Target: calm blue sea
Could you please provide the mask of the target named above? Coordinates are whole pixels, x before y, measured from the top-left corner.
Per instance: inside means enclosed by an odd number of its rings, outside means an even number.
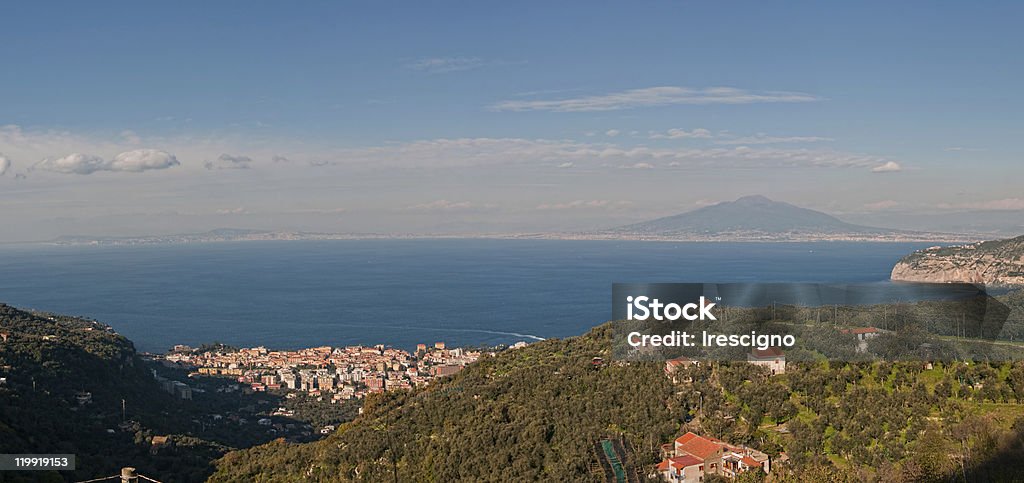
[[[578,335],[610,318],[612,282],[885,282],[895,261],[926,243],[685,243],[617,241],[495,240],[348,240],[336,241],[247,242],[133,247],[0,246],[0,302],[20,307],[91,317],[110,325],[134,341],[141,351],[162,351],[177,343],[193,345],[216,341],[242,346],[265,345],[272,348],[381,343],[406,348],[442,340],[451,345],[499,344],[541,338]]]

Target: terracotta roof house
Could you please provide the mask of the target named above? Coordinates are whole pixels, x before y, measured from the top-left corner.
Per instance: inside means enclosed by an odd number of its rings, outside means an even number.
[[[665,459],[655,468],[664,480],[680,483],[699,483],[703,481],[704,473],[704,462],[698,458],[690,455],[684,455]]]
[[[874,327],[867,327],[865,328],[839,329],[839,332],[843,334],[851,334],[857,337],[857,353],[863,353],[868,351],[867,341],[879,336],[882,331]]]
[[[706,460],[714,457],[725,449],[725,445],[702,437],[696,437],[683,444],[677,444],[676,449],[677,453],[684,452],[702,459]]]
[[[664,371],[666,375],[673,380],[673,383],[678,383],[675,373],[682,368],[688,367],[692,365],[700,367],[700,362],[698,361],[692,360],[686,357],[677,357],[679,358],[670,359],[665,362],[665,367]]]
[[[731,445],[715,438],[697,435],[691,431],[673,440],[673,454],[667,454],[660,464],[656,466],[656,470],[663,480],[678,483],[699,483],[704,481],[705,476],[713,474],[728,478],[734,478],[741,473],[749,471],[761,471],[768,472],[770,460],[767,454],[749,447]]]
[[[770,370],[773,375],[785,373],[786,362],[784,354],[780,348],[772,347],[764,350],[753,348],[747,358],[749,363],[760,366],[765,367]]]

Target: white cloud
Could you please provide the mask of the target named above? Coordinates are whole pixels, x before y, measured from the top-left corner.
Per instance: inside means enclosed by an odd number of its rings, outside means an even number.
[[[832,150],[769,145],[693,147],[677,146],[658,147],[590,138],[585,140],[508,138],[440,138],[343,148],[274,142],[252,142],[231,138],[216,139],[185,136],[178,138],[146,138],[146,142],[157,142],[191,158],[212,160],[191,165],[182,162],[182,170],[195,172],[205,166],[210,169],[255,167],[258,159],[277,159],[278,163],[268,163],[266,169],[296,172],[316,166],[320,169],[437,169],[494,166],[535,166],[569,168],[611,168],[645,163],[653,166],[711,170],[795,168],[807,167],[872,169],[892,161],[880,156]],[[97,153],[96,158],[140,150],[126,144],[53,131],[24,131],[16,126],[0,126],[0,151],[12,159],[47,159],[38,168],[61,172],[93,172],[97,170],[126,169],[134,164],[125,162],[112,167],[100,159],[90,166],[88,155],[80,154],[59,163],[64,153]],[[285,149],[293,151],[292,163],[285,163],[279,153]],[[168,158],[167,164],[140,165],[139,169],[175,166]],[[697,128],[688,134],[702,135]]]
[[[621,133],[619,130],[615,129],[610,129],[605,132],[605,135],[609,137],[613,137],[617,136]]]
[[[753,136],[734,137],[727,131],[721,131],[717,136],[708,129],[698,128],[688,131],[684,129],[673,128],[663,132],[650,131],[648,135],[648,139],[702,139],[719,138],[713,143],[723,145],[752,145],[794,143],[808,143],[832,141],[835,139],[825,137],[813,136],[770,136],[764,133],[759,133]]]
[[[34,164],[31,169],[39,169],[58,173],[88,175],[100,171],[123,172],[139,172],[164,169],[176,166],[180,164],[174,155],[162,151],[151,149],[140,149],[121,153],[117,155],[110,161],[105,160],[101,157],[82,153],[74,153],[58,158],[46,158]]]
[[[347,213],[349,211],[345,208],[340,207],[336,208],[322,208],[302,209],[289,212],[287,213],[300,214],[330,215]]]
[[[689,131],[682,129],[673,128],[664,133],[656,132],[652,132],[648,135],[650,139],[672,139],[695,138],[712,138],[712,133],[708,129],[699,128]]]
[[[282,162],[290,162],[290,161],[287,157],[280,155],[273,155],[271,159],[273,160],[271,161],[275,163]]]
[[[32,169],[40,169],[53,172],[68,174],[78,174],[87,175],[95,172],[104,170],[106,161],[100,157],[78,153],[73,153],[66,156],[58,158],[46,158],[34,164]]]
[[[1020,198],[1005,198],[1003,199],[955,204],[941,204],[937,206],[942,209],[961,210],[1003,211],[1011,211],[1024,210],[1024,199]]]
[[[546,211],[555,210],[590,209],[617,209],[633,204],[627,201],[593,200],[573,200],[573,201],[562,203],[547,203],[536,206],[536,209]]]
[[[230,163],[234,165],[248,165],[253,160],[247,156],[239,155],[221,154],[218,158],[219,161]]]
[[[653,169],[654,165],[650,163],[643,162],[639,162],[631,165],[624,165],[620,166],[621,168],[632,169]]]
[[[407,63],[406,67],[413,70],[431,73],[443,73],[472,70],[483,66],[486,63],[481,59],[477,57],[469,57],[457,56],[455,57],[426,57]]]
[[[12,164],[11,160],[2,154],[0,154],[0,176],[5,175],[10,168]]]
[[[128,131],[103,137],[79,134],[67,131],[39,129],[24,129],[16,125],[0,126],[0,151],[12,159],[25,160],[51,159],[51,163],[57,159],[72,153],[95,156],[106,160],[112,159],[120,153],[134,151],[144,147],[154,147],[166,152],[173,153],[180,159],[184,157],[200,159],[234,146],[239,142],[235,139],[198,137],[193,135],[184,135],[173,137],[148,137],[140,139],[145,144],[141,146],[135,144],[135,140]],[[31,162],[24,165],[32,170]],[[183,169],[189,169],[187,165],[183,163]],[[192,169],[200,166],[193,165]]]
[[[108,170],[113,171],[140,172],[148,170],[163,169],[181,165],[174,155],[161,151],[153,149],[140,149],[117,154],[108,164]]]
[[[243,207],[235,207],[237,208],[220,209],[216,210],[216,214],[221,215],[229,215],[248,214],[247,210]]]
[[[839,151],[820,149],[743,146],[700,148],[633,146],[602,142],[584,142],[568,140],[505,138],[471,138],[445,139],[441,138],[333,151],[323,155],[323,159],[329,159],[332,166],[362,166],[375,169],[386,168],[446,168],[501,165],[529,165],[558,166],[572,164],[573,168],[612,166],[635,166],[641,169],[653,165],[703,169],[832,167],[871,169],[889,161],[883,157]]]
[[[879,173],[898,172],[903,170],[902,166],[898,163],[894,161],[888,161],[883,164],[874,167],[870,170],[875,173]]]
[[[694,88],[675,86],[658,86],[583,97],[552,100],[507,100],[490,105],[490,109],[498,111],[543,111],[568,112],[605,111],[657,106],[678,105],[733,104],[795,102],[807,102],[823,100],[819,97],[811,94],[796,92],[768,91],[757,92],[728,87]]]
[[[249,169],[252,158],[242,155],[233,155],[224,153],[219,156],[216,161],[208,161],[204,162],[204,166],[209,170],[216,169]]]
[[[898,202],[893,200],[882,200],[880,201],[865,204],[864,208],[870,211],[880,211],[892,209],[902,205]]]
[[[786,137],[774,136],[769,136],[763,133],[755,134],[757,135],[715,141],[716,144],[729,145],[747,145],[770,144],[793,143],[804,143],[827,142],[835,140],[827,137],[809,136],[790,136]]]
[[[486,204],[482,205],[478,205],[468,201],[451,201],[444,199],[435,200],[435,201],[408,206],[404,209],[412,211],[462,211],[480,209],[489,209],[494,207],[494,205]]]

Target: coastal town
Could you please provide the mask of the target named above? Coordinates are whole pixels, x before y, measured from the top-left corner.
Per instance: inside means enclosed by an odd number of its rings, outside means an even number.
[[[237,349],[219,346],[197,349],[178,344],[168,353],[158,357],[165,365],[188,371],[190,377],[214,376],[234,379],[248,391],[257,392],[275,391],[302,392],[314,397],[329,397],[332,402],[364,398],[367,394],[406,389],[427,385],[434,379],[455,374],[481,357],[485,352],[460,348],[447,348],[445,342],[437,342],[431,345],[419,344],[414,353],[384,345],[336,347],[325,346],[292,350],[271,350],[263,346]],[[187,400],[192,396],[177,385],[169,392]]]

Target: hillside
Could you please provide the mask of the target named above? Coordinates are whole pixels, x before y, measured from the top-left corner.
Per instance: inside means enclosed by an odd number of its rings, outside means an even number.
[[[654,363],[594,368],[593,356],[608,356],[608,328],[599,328],[589,335],[566,340],[549,340],[480,360],[452,378],[418,391],[389,393],[367,400],[363,415],[318,444],[294,445],[278,442],[225,456],[213,481],[293,480],[307,476],[315,480],[410,481],[584,481],[601,477],[592,448],[600,439],[626,434],[633,445],[643,446],[639,466],[656,463],[650,450],[676,432],[684,415],[660,366]]]
[[[1017,456],[1024,448],[1024,364],[952,364],[924,370],[920,363],[796,363],[782,376],[769,376],[764,369],[744,363],[712,364],[686,369],[678,385],[670,384],[662,363],[592,364],[593,356],[606,357],[612,330],[605,324],[585,336],[540,342],[477,362],[452,378],[417,391],[389,393],[368,399],[364,414],[323,441],[299,445],[277,442],[225,455],[211,481],[602,481],[601,467],[594,445],[603,438],[619,439],[632,453],[625,463],[626,471],[647,476],[658,459],[658,447],[688,430],[757,448],[777,459],[784,450],[791,460],[773,472],[774,481],[924,481],[966,478],[970,481],[1011,481],[1024,470]]]
[[[187,401],[175,398],[163,390],[150,371],[156,367],[139,357],[130,341],[100,322],[61,315],[27,312],[0,303],[0,453],[68,453],[76,455],[76,472],[0,472],[0,481],[83,480],[114,475],[124,466],[135,466],[143,474],[166,482],[203,480],[212,470],[211,461],[233,448],[244,447],[268,441],[273,437],[255,425],[217,424],[208,418],[211,413],[230,414],[241,406],[257,402],[238,396],[230,397],[213,390]]]
[[[646,238],[660,238],[689,240],[778,241],[813,240],[891,240],[950,239],[954,235],[905,231],[864,226],[848,223],[825,213],[754,195],[716,204],[679,214],[616,228],[602,233],[611,236]]]
[[[773,479],[784,481],[921,481],[950,479],[1009,481],[1024,471],[1024,368],[1022,362],[938,364],[926,369],[919,363],[791,363],[784,375],[770,376],[764,369],[744,363],[712,363],[686,369],[673,385],[659,362],[621,364],[609,360],[612,326],[605,324],[582,336],[541,342],[482,359],[456,375],[423,388],[368,397],[363,414],[325,439],[305,444],[281,439],[219,457],[230,449],[271,440],[240,419],[214,430],[205,415],[215,411],[227,415],[243,406],[275,407],[279,400],[254,401],[238,395],[213,409],[214,389],[193,401],[179,401],[162,392],[129,341],[104,325],[90,320],[22,311],[0,304],[0,362],[5,380],[0,386],[0,452],[75,453],[81,470],[48,476],[78,480],[114,475],[121,466],[131,465],[161,481],[390,481],[595,481],[609,474],[599,454],[602,439],[618,446],[625,473],[634,481],[643,478],[659,460],[658,447],[688,430],[757,448],[777,459],[784,450],[791,460],[773,470]],[[0,481],[34,481],[40,474],[2,473]],[[153,446],[155,434],[166,434],[173,445]],[[127,402],[129,424],[121,425],[121,398]],[[77,402],[88,391],[89,402]]]
[[[917,251],[901,259],[894,267],[891,274],[891,280],[902,281],[942,283],[960,282],[984,284],[994,286],[1024,286],[1024,236],[1019,237],[951,247],[934,247]]]

